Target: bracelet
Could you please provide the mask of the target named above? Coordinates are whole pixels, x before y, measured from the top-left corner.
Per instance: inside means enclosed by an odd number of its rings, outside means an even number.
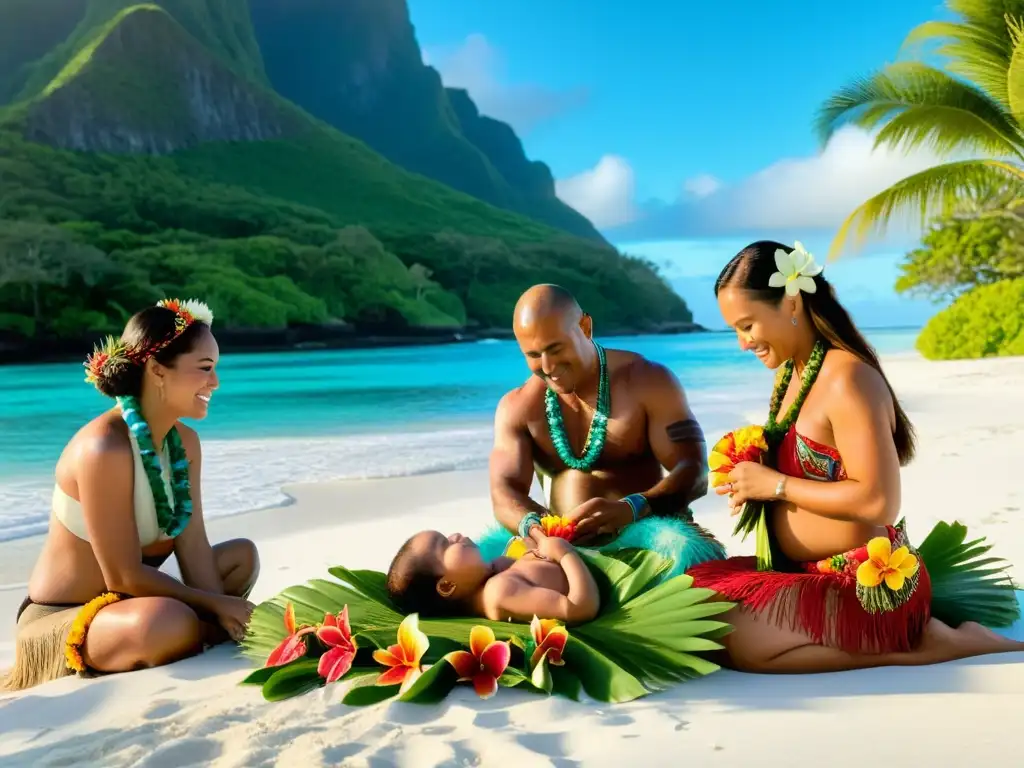
[[[628,495],[620,500],[629,505],[632,511],[633,517],[633,522],[637,522],[640,518],[640,511],[646,506],[648,506],[648,501],[644,495],[639,493],[637,493]]]
[[[775,489],[775,498],[779,500],[783,500],[783,495],[785,490],[786,478],[784,475],[779,481]]]
[[[520,537],[524,539],[529,537],[530,529],[534,526],[541,526],[541,519],[539,515],[532,512],[523,517],[518,526],[518,533]]]

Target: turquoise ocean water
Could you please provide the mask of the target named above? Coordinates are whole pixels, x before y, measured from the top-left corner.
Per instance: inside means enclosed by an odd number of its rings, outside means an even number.
[[[213,398],[208,418],[196,424],[204,444],[203,495],[206,515],[221,517],[282,502],[282,484],[346,478],[385,477],[486,466],[494,406],[505,391],[521,383],[529,373],[514,342],[486,341],[470,344],[382,349],[223,355],[219,368],[221,385]],[[111,403],[84,382],[81,363],[0,367],[0,541],[45,531],[55,462],[68,437]],[[681,380],[709,439],[747,419],[763,418],[772,376],[752,355],[740,353],[734,335],[723,333],[600,339],[606,346],[630,349],[669,366]],[[869,331],[868,336],[882,355],[912,351],[916,331]]]

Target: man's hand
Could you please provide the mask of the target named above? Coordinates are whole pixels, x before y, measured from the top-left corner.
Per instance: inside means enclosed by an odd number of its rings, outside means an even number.
[[[616,535],[627,525],[633,522],[633,510],[627,502],[611,500],[603,498],[592,498],[577,507],[564,516],[576,525],[576,533],[573,539],[574,543],[582,543],[603,535]]]

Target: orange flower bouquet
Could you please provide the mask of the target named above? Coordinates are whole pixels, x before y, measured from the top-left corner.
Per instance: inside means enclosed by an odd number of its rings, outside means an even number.
[[[709,455],[709,484],[713,487],[718,487],[727,483],[729,475],[740,462],[764,463],[769,448],[764,427],[755,424],[736,429],[722,437],[713,447]],[[758,539],[759,567],[767,567],[770,562],[770,555],[762,554],[768,552],[768,537],[764,501],[748,501],[744,505],[734,530],[734,535],[740,534],[744,538],[756,529]]]
[[[764,456],[768,449],[763,427],[755,424],[737,429],[725,435],[714,445],[709,455],[709,482],[712,487],[718,487],[728,482],[729,473],[741,462],[751,462],[762,463]]]

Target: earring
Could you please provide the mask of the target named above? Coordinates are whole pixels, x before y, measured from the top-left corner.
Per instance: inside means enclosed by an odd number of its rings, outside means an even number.
[[[441,596],[446,598],[451,596],[455,590],[455,585],[450,582],[442,581],[437,584],[437,591]]]
[[[796,317],[794,315],[791,319],[791,322],[794,327],[797,326],[798,322]]]

